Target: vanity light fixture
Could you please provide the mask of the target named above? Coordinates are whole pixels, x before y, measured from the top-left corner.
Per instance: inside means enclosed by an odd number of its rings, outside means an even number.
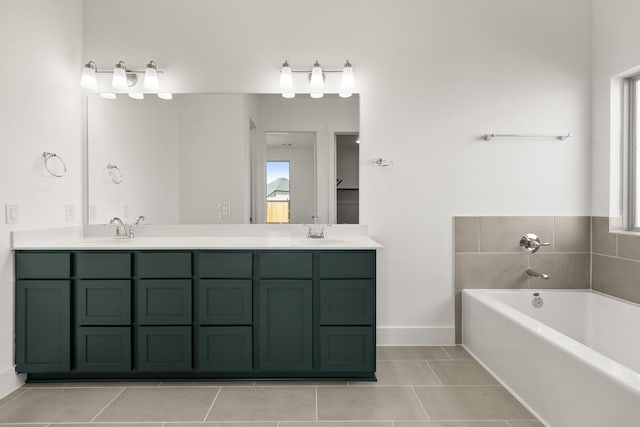
[[[157,67],[155,61],[151,60],[146,66],[144,80],[144,87],[150,90],[157,91],[159,88],[159,81],[157,71]]]
[[[318,60],[316,60],[311,69],[293,69],[285,59],[280,69],[280,87],[282,92],[282,96],[286,98],[294,98],[295,94],[293,78],[293,73],[306,73],[309,77],[309,93],[312,98],[322,98],[325,90],[325,73],[341,73],[341,82],[339,90],[339,96],[345,98],[351,97],[354,90],[355,84],[353,68],[352,64],[347,60],[342,69],[323,69]]]
[[[315,99],[322,98],[324,94],[324,75],[321,67],[317,59],[313,66],[310,77],[310,96]]]
[[[123,61],[119,61],[114,68],[112,80],[112,85],[115,89],[124,91],[128,89],[127,74],[126,65]]]
[[[354,79],[353,68],[350,62],[347,60],[344,66],[342,73],[341,85],[339,95],[340,97],[345,98],[351,97],[354,89]]]
[[[282,90],[282,96],[285,98],[291,98],[295,97],[294,87],[293,80],[293,76],[291,68],[286,60],[282,65],[280,73],[280,87]]]
[[[129,88],[133,88],[138,83],[138,75],[144,74],[143,86],[147,90],[157,94],[159,98],[166,100],[171,100],[173,95],[169,92],[159,92],[160,86],[160,75],[164,72],[158,69],[154,60],[150,60],[146,65],[144,70],[132,70],[128,69],[124,61],[119,61],[112,70],[99,70],[93,60],[84,65],[80,83],[82,87],[93,90],[98,90],[96,74],[111,74],[111,84],[116,91],[127,92],[133,99],[143,99],[144,97],[142,90],[135,90],[129,93]],[[117,95],[113,92],[103,92],[99,95],[108,99],[115,99]]]
[[[94,61],[90,61],[84,65],[80,83],[80,85],[84,88],[92,90],[97,90],[97,84],[96,73],[97,67]]]

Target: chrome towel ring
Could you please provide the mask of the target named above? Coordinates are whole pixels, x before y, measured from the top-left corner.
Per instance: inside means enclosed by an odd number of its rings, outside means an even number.
[[[50,174],[55,177],[64,177],[67,172],[67,168],[65,163],[62,158],[55,153],[43,152],[44,164],[46,171]],[[62,166],[62,172],[60,172],[56,166],[52,163],[56,163]]]
[[[107,164],[107,169],[109,177],[114,184],[118,184],[122,183],[123,177],[120,169],[117,165],[113,164]]]

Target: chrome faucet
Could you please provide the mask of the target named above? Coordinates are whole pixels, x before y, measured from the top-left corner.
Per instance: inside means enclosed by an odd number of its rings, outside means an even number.
[[[136,220],[134,224],[135,225],[142,225],[146,223],[146,217],[142,215],[140,215]]]
[[[529,267],[526,271],[526,273],[528,276],[540,278],[546,280],[547,280],[550,278],[548,274],[542,273],[530,268]]]
[[[318,218],[316,215],[312,216],[313,223],[312,225],[308,225],[308,229],[307,238],[320,239],[325,238],[325,230],[324,226],[320,225],[318,222]]]
[[[126,224],[118,217],[115,217],[110,220],[110,224],[116,225],[116,233],[114,237],[118,239],[134,239],[134,234],[132,229],[127,230]]]

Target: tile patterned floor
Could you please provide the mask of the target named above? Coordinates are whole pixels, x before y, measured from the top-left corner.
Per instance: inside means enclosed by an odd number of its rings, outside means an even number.
[[[0,400],[0,427],[282,427],[538,427],[543,426],[480,366],[462,347],[378,347],[377,382],[217,382],[28,384]]]

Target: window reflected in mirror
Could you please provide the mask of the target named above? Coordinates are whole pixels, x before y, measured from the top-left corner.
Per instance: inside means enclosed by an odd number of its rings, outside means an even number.
[[[290,184],[289,177],[290,161],[266,161],[267,184],[266,196],[267,212],[267,223],[290,223]]]

